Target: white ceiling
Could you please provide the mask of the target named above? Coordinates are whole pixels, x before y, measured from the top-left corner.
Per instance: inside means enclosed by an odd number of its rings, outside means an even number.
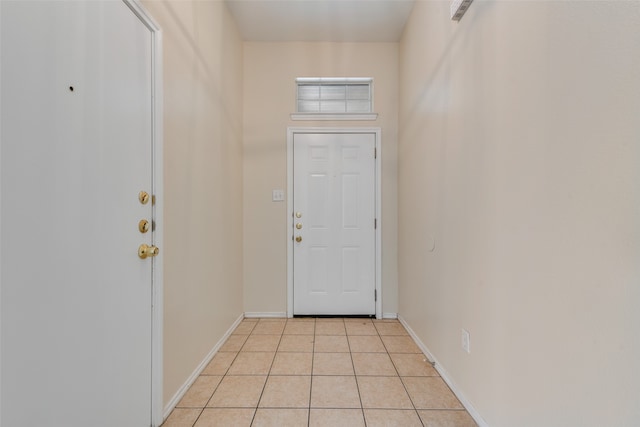
[[[322,41],[345,42],[395,42],[400,40],[405,25],[412,8],[414,0],[225,0],[237,23],[244,40],[251,41]]]

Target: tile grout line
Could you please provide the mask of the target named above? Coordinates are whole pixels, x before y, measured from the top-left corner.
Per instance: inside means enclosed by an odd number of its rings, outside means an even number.
[[[252,332],[255,327],[255,324],[249,332],[249,335],[247,335],[247,340],[245,340],[240,348],[236,353],[233,359],[222,375],[222,377],[214,389],[211,395],[201,410],[198,416],[193,423],[192,427],[194,427],[202,416],[205,410],[213,397],[213,396],[226,376],[231,366],[235,361],[240,353],[241,349],[243,348]],[[198,377],[204,376],[201,373]],[[235,331],[239,325],[233,330]],[[216,355],[221,352],[219,350]],[[233,335],[233,331],[230,335],[231,336]]]
[[[309,393],[308,412],[307,422],[307,426],[310,426],[311,408],[311,402],[313,386],[313,370],[315,353],[316,335],[316,318],[313,321],[314,326],[313,329],[313,339],[311,357],[310,383]]]
[[[251,422],[250,426],[253,426],[256,417],[260,402],[264,394],[265,389],[270,376],[270,372],[273,366],[274,361],[283,336],[287,321],[285,324],[280,334],[279,340],[275,350],[274,355],[266,375],[265,381],[263,385],[262,390],[256,404],[253,416]],[[262,318],[258,323],[263,320]]]

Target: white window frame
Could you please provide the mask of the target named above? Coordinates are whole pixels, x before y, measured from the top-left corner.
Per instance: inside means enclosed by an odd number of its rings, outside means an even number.
[[[314,112],[310,113],[300,112],[291,113],[291,120],[348,120],[352,121],[365,120],[377,120],[378,113],[374,113],[374,85],[373,78],[355,77],[301,77],[296,79],[296,94],[295,105],[297,111],[298,105],[298,87],[302,84],[315,84],[319,85],[342,84],[348,85],[351,84],[361,84],[365,83],[369,85],[370,93],[370,100],[371,112],[363,113],[328,113]]]

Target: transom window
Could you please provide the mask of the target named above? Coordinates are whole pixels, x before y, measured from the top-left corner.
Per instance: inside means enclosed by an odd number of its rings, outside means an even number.
[[[372,78],[297,78],[297,113],[330,113],[334,114],[345,113],[371,113],[373,109],[372,102]]]

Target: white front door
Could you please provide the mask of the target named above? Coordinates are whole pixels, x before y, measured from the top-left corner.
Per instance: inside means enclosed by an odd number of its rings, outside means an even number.
[[[139,220],[153,221],[153,202],[140,203],[138,195],[141,190],[153,195],[152,50],[151,32],[122,1],[1,1],[1,11],[1,217],[0,287],[1,291],[1,426],[6,427],[56,426],[75,427],[151,426],[152,277],[154,258],[141,259],[138,255],[139,244],[153,245],[154,231],[140,232]]]
[[[293,205],[294,209],[293,228],[293,281],[294,315],[375,315],[375,157],[376,135],[372,133],[295,133],[293,141]]]

